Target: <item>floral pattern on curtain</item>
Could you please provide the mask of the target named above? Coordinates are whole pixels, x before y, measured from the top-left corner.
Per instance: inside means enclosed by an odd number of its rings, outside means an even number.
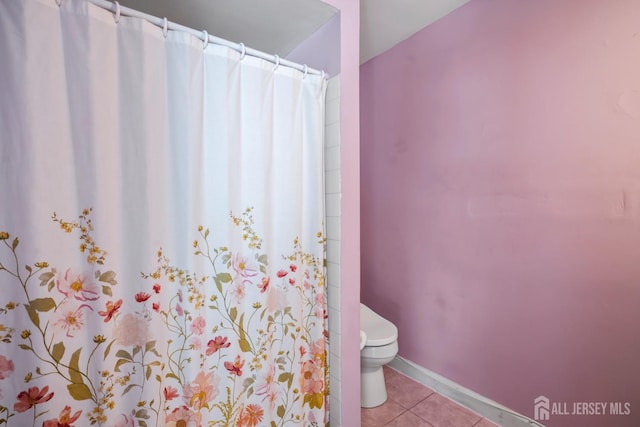
[[[15,426],[166,426],[311,427],[328,425],[328,350],[325,269],[323,157],[325,79],[275,64],[175,31],[168,32],[136,17],[115,16],[86,0],[14,0],[0,3],[0,239],[0,424]]]
[[[21,287],[23,298],[6,302],[2,311],[2,342],[20,348],[38,363],[24,377],[24,389],[18,393],[12,407],[1,406],[3,422],[10,423],[13,416],[23,413],[31,416],[34,424],[42,417],[44,426],[73,425],[82,414],[77,405],[67,404],[55,417],[43,408],[52,399],[90,401],[88,419],[91,424],[106,424],[111,410],[123,396],[135,403],[135,409],[118,415],[116,425],[156,425],[177,426],[200,425],[208,418],[208,425],[261,426],[266,414],[272,425],[285,425],[287,421],[301,423],[300,406],[323,409],[326,396],[327,355],[324,336],[314,337],[313,328],[324,324],[324,260],[304,252],[298,239],[292,242],[291,252],[278,261],[277,271],[271,266],[267,255],[261,251],[262,239],[253,231],[251,209],[230,218],[247,244],[235,251],[226,246],[215,246],[209,229],[199,225],[197,238],[193,243],[193,256],[206,258],[207,271],[191,272],[174,266],[160,248],[157,253],[157,267],[151,272],[141,274],[147,286],[130,296],[136,310],[128,312],[122,309],[123,299],[114,299],[112,289],[118,285],[117,273],[109,269],[108,254],[92,237],[91,209],[85,209],[76,220],[68,221],[53,215],[52,219],[62,231],[60,238],[78,238],[78,250],[87,256],[84,267],[52,266],[45,259],[31,260],[20,251],[19,238],[1,230],[0,239],[13,265],[0,264],[0,275],[9,276],[8,285]],[[15,361],[0,354],[0,380],[14,375]],[[240,304],[248,297],[248,287],[256,288],[262,297],[248,307]],[[320,425],[312,411],[306,421],[310,425]],[[66,385],[66,389],[52,387],[51,377]],[[325,245],[322,233],[318,232],[317,245]],[[298,299],[302,305],[290,305],[289,299]],[[90,345],[88,338],[95,329],[102,333],[91,336]],[[155,390],[155,394],[145,393],[145,389]],[[221,378],[228,384],[220,388]],[[43,386],[30,386],[37,381]]]

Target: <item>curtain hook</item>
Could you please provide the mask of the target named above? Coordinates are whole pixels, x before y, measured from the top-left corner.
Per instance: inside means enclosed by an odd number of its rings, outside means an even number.
[[[275,57],[275,65],[273,71],[275,71],[279,68],[280,64],[280,59],[279,55],[276,54],[274,57]]]
[[[165,17],[164,16],[163,27],[162,29],[164,38],[166,38],[168,34],[168,19]]]
[[[321,70],[321,79],[324,80],[326,76],[325,71],[323,70]]]
[[[209,43],[209,36],[207,31],[205,29],[202,34],[203,34],[203,50],[206,49]]]
[[[114,1],[115,5],[116,5],[116,9],[114,17],[114,22],[118,24],[121,16],[121,12],[120,5],[118,1]]]
[[[307,79],[306,78],[308,74],[308,68],[307,64],[304,64],[304,72],[303,79]]]
[[[243,42],[239,43],[239,44],[241,48],[241,52],[240,61],[242,61],[246,55],[246,48]]]
[[[61,7],[62,0],[55,0],[56,4],[60,7]]]

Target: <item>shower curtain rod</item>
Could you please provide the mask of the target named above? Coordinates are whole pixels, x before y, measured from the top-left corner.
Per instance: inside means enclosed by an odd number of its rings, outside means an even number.
[[[322,70],[317,70],[309,67],[305,64],[303,65],[281,58],[277,55],[271,55],[255,49],[246,46],[242,43],[236,43],[208,34],[207,31],[199,31],[167,20],[167,18],[161,18],[120,5],[117,1],[114,2],[106,0],[87,0],[91,3],[113,13],[116,20],[121,16],[137,17],[145,20],[162,29],[165,33],[169,30],[176,30],[188,33],[202,40],[205,46],[210,42],[214,44],[225,46],[237,51],[244,55],[248,55],[266,60],[275,64],[277,69],[278,66],[284,66],[298,70],[306,74],[320,75],[324,78],[329,78],[328,74]],[[63,0],[54,0],[60,5]]]

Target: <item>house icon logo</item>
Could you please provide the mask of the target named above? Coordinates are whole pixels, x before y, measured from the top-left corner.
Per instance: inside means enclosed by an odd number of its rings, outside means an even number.
[[[550,410],[550,400],[546,397],[541,395],[537,397],[534,401],[534,420],[549,420]]]

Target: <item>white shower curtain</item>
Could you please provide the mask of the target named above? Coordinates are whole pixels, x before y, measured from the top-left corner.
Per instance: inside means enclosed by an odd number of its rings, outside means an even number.
[[[89,426],[324,426],[328,393],[326,357],[322,152],[325,79],[236,52],[178,31],[167,32],[141,19],[115,15],[83,0],[5,0],[0,1],[0,340],[0,421],[12,426],[42,425]]]

